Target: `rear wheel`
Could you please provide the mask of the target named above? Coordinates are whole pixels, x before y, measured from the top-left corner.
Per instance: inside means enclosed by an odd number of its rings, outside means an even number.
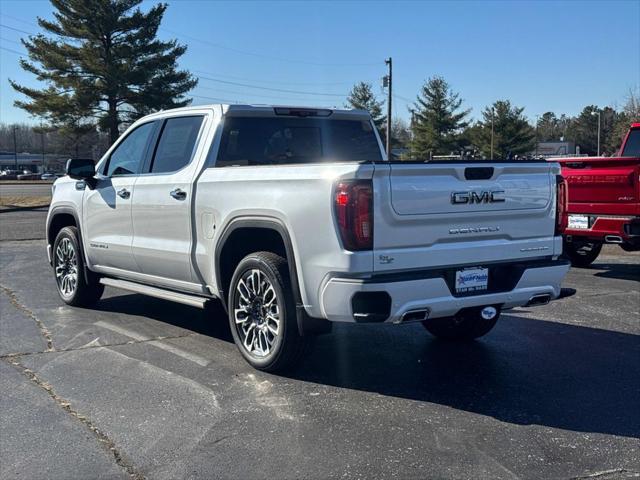
[[[87,280],[84,273],[84,260],[81,253],[78,231],[76,227],[71,226],[61,229],[56,238],[53,247],[53,263],[58,293],[62,300],[66,303],[73,306],[89,306],[99,300],[104,290],[104,286],[100,284],[97,276],[90,272]]]
[[[578,241],[571,242],[564,242],[564,252],[569,258],[573,266],[578,267],[586,267],[593,263],[600,254],[603,244],[598,242]]]
[[[629,252],[635,252],[640,251],[640,243],[633,244],[629,242],[625,242],[625,243],[620,244],[620,246],[624,251]]]
[[[298,332],[295,302],[286,260],[272,252],[256,252],[245,257],[237,266],[230,285],[228,307],[230,325],[234,341],[244,358],[256,369],[273,372],[287,369],[295,365],[303,352],[305,340]]]
[[[495,326],[500,315],[500,311],[499,307],[490,306],[486,307],[477,307],[462,310],[452,317],[448,317],[428,319],[421,322],[425,329],[429,331],[435,337],[447,340],[471,340],[482,336],[486,334]]]

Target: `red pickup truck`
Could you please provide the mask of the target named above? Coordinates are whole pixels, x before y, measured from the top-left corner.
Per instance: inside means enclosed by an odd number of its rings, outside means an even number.
[[[564,233],[564,251],[574,266],[584,267],[589,265],[598,257],[604,243],[619,244],[625,251],[640,251],[640,123],[633,123],[616,157],[583,157],[552,159],[562,164],[562,175],[566,179],[568,190],[567,218],[565,219],[566,229]]]

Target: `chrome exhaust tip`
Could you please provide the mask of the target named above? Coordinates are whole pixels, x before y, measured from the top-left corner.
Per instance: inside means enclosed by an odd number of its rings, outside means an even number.
[[[538,294],[533,296],[532,296],[528,302],[525,306],[539,306],[548,304],[551,300],[551,295],[549,294]]]
[[[416,310],[411,310],[404,313],[401,318],[401,323],[410,322],[423,321],[428,318],[430,313],[429,309],[414,309]]]
[[[606,235],[605,238],[605,242],[608,243],[619,244],[624,243],[622,237],[615,235]]]

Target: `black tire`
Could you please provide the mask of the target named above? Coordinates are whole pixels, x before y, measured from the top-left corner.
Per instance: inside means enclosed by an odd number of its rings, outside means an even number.
[[[304,350],[306,340],[299,333],[297,323],[295,299],[289,276],[288,266],[285,259],[271,252],[255,252],[245,257],[237,266],[229,286],[228,309],[230,326],[234,341],[240,352],[248,363],[258,370],[273,372],[288,370],[297,364]],[[272,286],[275,299],[268,293]],[[236,323],[236,315],[240,321]],[[259,275],[256,281],[254,275]],[[277,335],[272,331],[277,329]]]
[[[94,304],[100,299],[104,290],[104,285],[100,284],[98,276],[89,271],[88,280],[85,276],[84,260],[79,241],[78,231],[76,227],[70,226],[60,230],[54,242],[52,253],[52,261],[58,294],[67,305],[88,307]],[[65,281],[64,279],[65,274],[70,274]]]
[[[452,317],[448,317],[428,319],[421,322],[424,328],[434,336],[441,339],[455,341],[464,340],[468,341],[486,335],[496,324],[500,316],[500,310],[498,306],[493,306],[498,311],[493,318],[489,319],[484,318],[481,313],[485,307],[479,307],[462,310]]]
[[[581,268],[587,267],[593,263],[600,254],[603,244],[598,242],[590,242],[575,241],[571,242],[564,242],[564,252],[571,262],[573,266]]]
[[[622,249],[627,252],[636,252],[640,251],[640,244],[634,244],[627,242],[620,244],[621,249]]]

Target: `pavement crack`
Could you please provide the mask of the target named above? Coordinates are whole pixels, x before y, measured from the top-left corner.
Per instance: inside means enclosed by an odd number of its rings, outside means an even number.
[[[595,472],[589,474],[572,477],[571,480],[579,480],[596,479],[610,476],[611,475],[615,475],[629,473],[637,473],[623,468],[615,468],[617,469],[612,469]]]
[[[26,356],[36,355],[50,353],[59,353],[81,351],[96,349],[122,346],[155,342],[160,341],[177,339],[190,337],[197,335],[194,333],[188,333],[188,334],[169,336],[159,336],[147,339],[131,340],[125,342],[96,345],[69,348],[55,349],[48,349],[44,351],[24,352],[19,352],[4,354],[0,355],[0,359],[8,359]]]
[[[25,314],[35,322],[47,345],[47,352],[55,351],[51,334],[44,324],[36,315],[32,310],[20,302],[15,292],[9,288],[2,285],[0,285],[0,289],[7,295],[12,305],[18,310]]]
[[[52,386],[39,377],[35,372],[22,364],[17,357],[3,358],[9,364],[39,387],[46,391],[56,404],[74,418],[87,427],[102,446],[103,446],[112,454],[116,464],[125,470],[129,477],[135,480],[144,480],[145,476],[141,473],[124,457],[111,438],[104,432],[97,428],[93,421],[79,412],[72,406],[70,402],[59,396],[55,391]]]

